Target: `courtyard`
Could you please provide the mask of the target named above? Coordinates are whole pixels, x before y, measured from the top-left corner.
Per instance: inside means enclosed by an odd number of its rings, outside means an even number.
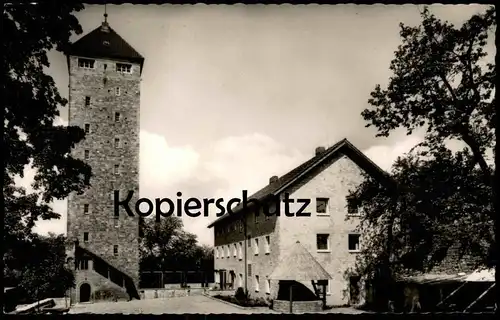
[[[81,314],[85,313],[100,314],[111,314],[115,313],[130,314],[181,314],[185,313],[194,314],[232,314],[277,313],[266,307],[241,308],[200,295],[201,296],[193,296],[162,299],[152,299],[112,302],[84,303],[73,306],[68,313],[73,314]],[[348,308],[337,308],[325,312],[344,313],[360,313],[361,311]]]

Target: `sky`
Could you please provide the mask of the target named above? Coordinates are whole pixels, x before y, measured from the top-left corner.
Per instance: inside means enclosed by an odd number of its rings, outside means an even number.
[[[389,65],[400,42],[399,23],[418,26],[422,7],[413,5],[306,5],[252,5],[107,5],[109,25],[145,58],[141,87],[140,132],[140,196],[149,198],[166,197],[174,199],[179,190],[185,197],[222,198],[241,197],[241,190],[256,191],[267,184],[272,175],[282,175],[313,156],[316,146],[328,147],[345,137],[383,169],[389,170],[393,161],[421,141],[421,132],[407,137],[404,132],[396,132],[388,138],[376,138],[374,129],[366,128],[360,113],[369,106],[367,102],[376,84],[386,85],[390,76]],[[429,8],[435,15],[459,26],[471,16],[487,8],[480,5],[434,5]],[[49,58],[51,65],[48,72],[54,79],[63,97],[68,96],[68,75],[65,57],[60,52],[50,51]],[[103,20],[104,6],[92,5],[75,14],[85,33],[71,37],[73,41],[99,26]],[[183,218],[185,229],[197,235],[200,243],[213,245],[213,229],[207,229],[207,225],[216,218],[212,217]],[[59,220],[39,221],[34,230],[39,233],[66,233],[66,200],[53,202],[53,208],[63,216]],[[25,177],[17,182],[28,187],[34,172],[27,168]],[[67,124],[67,107],[62,109],[58,124]]]

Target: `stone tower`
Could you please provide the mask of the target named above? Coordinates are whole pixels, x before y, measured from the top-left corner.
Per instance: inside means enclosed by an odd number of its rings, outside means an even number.
[[[139,274],[139,218],[129,216],[121,212],[119,217],[114,217],[113,194],[116,189],[120,192],[120,200],[125,198],[128,191],[133,191],[132,205],[137,201],[139,190],[139,146],[140,82],[144,58],[113,30],[107,22],[106,13],[104,21],[100,26],[71,45],[66,53],[69,73],[69,126],[78,126],[85,130],[87,138],[73,149],[75,156],[86,161],[92,168],[91,187],[82,194],[70,194],[68,201],[67,235],[71,243],[68,253],[68,263],[75,269],[76,287],[71,291],[72,302],[82,302],[110,297],[127,299],[138,298]]]

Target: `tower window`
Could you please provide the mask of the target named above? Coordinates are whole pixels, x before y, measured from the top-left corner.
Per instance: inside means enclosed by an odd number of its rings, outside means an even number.
[[[116,257],[118,254],[118,245],[114,245],[113,248],[113,253]]]
[[[115,122],[119,122],[120,120],[120,116],[121,116],[119,112],[115,112]]]
[[[88,232],[84,232],[84,234],[83,238],[84,242],[88,242],[89,240],[89,233]]]
[[[90,156],[90,151],[88,150],[84,150],[84,158],[85,160],[89,160]]]
[[[132,65],[128,64],[117,63],[116,66],[116,71],[122,73],[131,73],[132,67]]]
[[[88,270],[88,267],[89,263],[88,265],[89,260],[87,259],[80,259],[78,265],[78,269],[83,270]]]
[[[90,106],[90,98],[91,97],[87,96],[85,98],[85,106]]]
[[[88,59],[79,58],[78,61],[78,65],[80,68],[89,69],[94,69],[95,61],[96,60]]]
[[[116,87],[115,90],[115,94],[116,96],[120,96],[121,92],[121,91],[120,87]]]
[[[116,164],[114,166],[114,173],[115,175],[119,174],[119,166],[120,165]]]
[[[85,127],[84,131],[85,129],[85,133],[90,133],[90,124],[85,124],[84,129]]]
[[[89,204],[84,204],[83,210],[84,214],[89,214]]]
[[[115,138],[114,141],[114,147],[116,148],[120,148],[121,145],[120,140],[119,138]]]

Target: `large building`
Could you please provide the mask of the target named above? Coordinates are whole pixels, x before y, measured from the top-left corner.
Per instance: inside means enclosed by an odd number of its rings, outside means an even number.
[[[363,243],[363,238],[356,230],[361,213],[347,197],[363,180],[362,172],[366,172],[377,179],[387,179],[387,174],[345,139],[327,149],[319,147],[311,159],[281,177],[271,177],[269,184],[248,198],[261,200],[262,204],[274,197],[280,197],[280,215],[266,215],[261,207],[258,214],[249,209],[244,210],[242,204],[236,207],[233,214],[226,214],[208,226],[214,228],[214,234],[216,282],[220,287],[229,289],[244,288],[252,298],[276,299],[280,290],[280,281],[267,278],[294,247],[298,240],[331,277],[326,286],[326,303],[330,305],[359,304],[363,299],[359,278],[354,274],[348,276],[345,272],[352,267]],[[307,217],[285,217],[284,196],[288,193],[290,199],[309,199],[310,203],[305,211],[311,214]],[[290,204],[291,212],[298,212],[303,203]],[[314,285],[309,281],[301,283],[313,292]],[[276,207],[270,204],[268,212],[275,212]]]
[[[71,193],[68,200],[68,211],[67,230],[68,238],[72,244],[68,251],[71,263],[75,267],[76,281],[76,289],[71,292],[72,303],[83,302],[113,296],[121,298],[138,298],[137,288],[139,281],[139,219],[120,212],[118,217],[114,215],[113,195],[115,190],[120,191],[120,200],[124,199],[128,191],[135,191],[131,203],[135,203],[139,190],[139,136],[140,90],[141,76],[144,58],[113,30],[107,22],[106,15],[102,25],[72,44],[66,53],[69,73],[69,126],[80,126],[86,133],[86,138],[74,148],[73,154],[88,163],[92,168],[91,187],[82,194]]]

